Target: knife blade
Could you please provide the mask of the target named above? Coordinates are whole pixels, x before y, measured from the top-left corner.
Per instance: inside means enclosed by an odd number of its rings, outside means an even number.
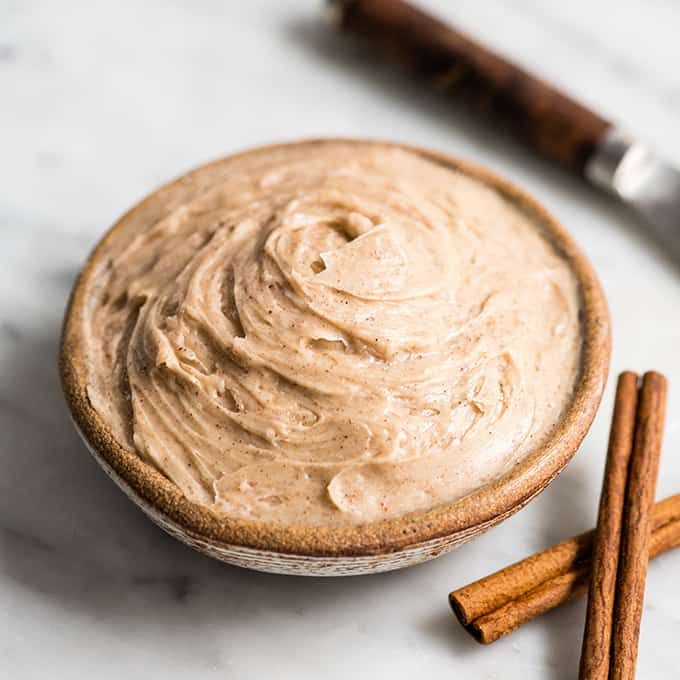
[[[641,216],[661,245],[669,252],[676,262],[680,264],[680,172],[660,156],[656,151],[615,126],[611,126],[605,133],[585,167],[585,177],[594,184],[617,196],[636,211]]]
[[[493,119],[542,155],[577,173],[596,186],[616,196],[639,214],[666,251],[680,264],[680,172],[644,143],[555,87],[476,42],[465,34],[403,0],[326,0],[329,20],[342,30],[362,36],[376,49],[407,66],[442,92],[454,95],[478,113]]]

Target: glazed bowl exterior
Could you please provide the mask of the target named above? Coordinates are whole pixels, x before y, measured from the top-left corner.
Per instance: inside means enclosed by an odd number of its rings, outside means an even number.
[[[94,409],[87,396],[87,363],[82,332],[89,285],[106,255],[107,245],[117,229],[143,223],[145,215],[167,202],[181,182],[200,181],[201,173],[227,160],[218,160],[158,189],[120,219],[102,239],[85,264],[74,287],[64,321],[60,352],[60,371],[64,393],[75,425],[93,456],[119,487],[161,528],[202,553],[231,564],[267,572],[322,576],[375,573],[410,566],[436,557],[491,528],[522,508],[551,482],[573,457],[591,424],[599,405],[607,375],[610,351],[610,324],[606,301],[592,266],[563,227],[535,200],[509,182],[480,167],[445,154],[413,146],[379,142],[414,153],[479,179],[527,213],[570,265],[579,283],[583,342],[581,368],[573,396],[565,414],[544,445],[530,453],[502,478],[453,503],[391,519],[360,525],[336,526],[287,525],[224,516],[190,501],[163,474],[117,442],[104,421]],[[316,139],[292,143],[311,148],[340,141],[358,145],[374,143],[361,140]]]

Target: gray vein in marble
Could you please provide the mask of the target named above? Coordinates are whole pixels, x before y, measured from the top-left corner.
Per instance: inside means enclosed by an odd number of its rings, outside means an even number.
[[[185,574],[176,576],[134,576],[130,578],[130,584],[135,587],[148,588],[160,587],[168,590],[173,599],[181,603],[186,602],[194,590],[196,584],[190,576]]]
[[[61,153],[46,150],[36,151],[35,158],[35,163],[37,167],[44,169],[55,169],[60,167],[63,163],[63,157]]]
[[[0,335],[6,339],[13,342],[18,342],[21,337],[20,329],[9,321],[2,321],[0,324]]]
[[[0,62],[11,62],[16,58],[17,52],[13,45],[6,44],[0,44]]]
[[[17,400],[0,395],[0,416],[4,415],[8,418],[20,421],[26,424],[31,424],[36,425],[39,421],[34,412],[17,403]]]
[[[8,526],[0,526],[0,546],[4,543],[16,559],[26,558],[32,564],[40,556],[42,568],[47,566],[52,573],[62,573],[79,579],[86,577],[90,583],[117,583],[121,585],[143,590],[163,589],[174,600],[180,603],[185,603],[196,590],[196,578],[187,574],[156,574],[134,568],[127,573],[116,573],[100,563],[94,562],[68,547],[62,548],[38,536],[31,532]],[[25,577],[29,573],[22,569]]]
[[[46,541],[36,536],[21,531],[15,528],[7,526],[0,526],[0,536],[5,540],[13,544],[14,548],[20,547],[30,551],[36,551],[46,553],[55,553],[55,547]]]

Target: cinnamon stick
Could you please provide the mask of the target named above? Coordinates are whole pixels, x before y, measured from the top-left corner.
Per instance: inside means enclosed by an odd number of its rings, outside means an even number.
[[[647,372],[643,379],[636,425],[634,447],[630,462],[624,508],[623,529],[616,585],[616,594],[611,624],[613,628],[609,680],[634,680],[637,660],[639,634],[643,608],[652,521],[652,513],[658,473],[665,413],[666,391],[666,379],[657,372]]]
[[[570,538],[481,579],[450,593],[449,602],[460,623],[465,626],[480,618],[502,609],[517,607],[519,599],[535,589],[567,573],[575,571],[579,563],[590,559],[594,530]],[[680,495],[678,497],[680,514]]]
[[[593,550],[586,621],[583,639],[579,676],[580,680],[608,680],[609,674],[613,611],[622,533],[622,525],[628,477],[628,470],[634,443],[638,396],[638,375],[631,372],[624,372],[619,377],[602,488]]]
[[[485,598],[484,583],[488,584],[490,589],[498,591],[500,583],[508,585],[507,568],[450,594],[450,603],[459,621],[473,638],[482,644],[491,644],[537,617],[573,599],[586,593],[590,576],[593,531],[566,540],[560,545],[567,544],[561,555],[568,555],[561,563],[552,555],[548,554],[551,576],[544,581],[536,583],[528,571],[525,579],[521,572],[521,566],[526,560],[511,565],[515,575],[513,580],[514,592],[503,601],[493,601]],[[680,494],[661,501],[655,508],[655,526],[650,543],[650,559],[670,550],[680,546]],[[557,546],[527,558],[541,562],[543,556]],[[676,515],[675,519],[664,519],[664,514],[671,509]],[[580,555],[577,559],[570,559],[574,555]],[[574,544],[578,544],[579,548],[573,549]],[[471,616],[471,612],[477,612],[476,616]]]
[[[572,569],[541,584],[498,608],[472,621],[466,626],[466,630],[481,644],[489,644],[508,634],[527,622],[576,596],[586,592],[590,565],[589,561],[588,564],[579,564]]]

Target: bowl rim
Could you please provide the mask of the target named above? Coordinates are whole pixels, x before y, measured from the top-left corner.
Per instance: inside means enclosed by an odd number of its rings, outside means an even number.
[[[609,313],[603,291],[590,262],[559,221],[531,196],[507,180],[476,164],[445,153],[418,146],[374,139],[330,137],[305,139],[254,147],[202,165],[158,188],[124,214],[101,238],[89,256],[75,282],[65,314],[59,352],[59,369],[64,395],[76,425],[88,442],[137,494],[189,533],[217,543],[303,556],[361,556],[392,552],[445,536],[476,533],[518,510],[548,485],[573,457],[591,425],[598,408],[608,373],[611,344]],[[108,426],[91,404],[87,395],[87,359],[83,351],[83,319],[87,303],[88,284],[96,274],[114,233],[153,204],[160,205],[180,185],[198,179],[202,173],[222,164],[263,151],[303,145],[311,148],[336,143],[370,145],[405,150],[482,181],[535,220],[555,249],[568,263],[578,280],[581,297],[580,317],[583,340],[580,373],[573,398],[561,420],[543,445],[528,454],[503,476],[455,502],[389,519],[357,525],[335,526],[273,523],[227,516],[190,501],[175,485],[154,467],[116,441]]]

